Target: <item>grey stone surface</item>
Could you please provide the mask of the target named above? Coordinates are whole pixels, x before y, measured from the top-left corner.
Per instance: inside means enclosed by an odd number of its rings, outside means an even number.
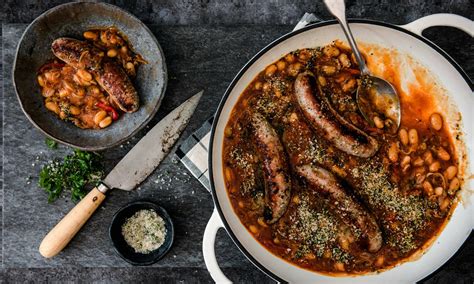
[[[68,267],[59,269],[58,268],[42,269],[37,268],[25,269],[5,269],[4,283],[44,282],[61,283],[70,282],[87,283],[188,283],[212,283],[212,279],[205,268],[164,268],[156,269],[148,267],[144,268],[139,267],[129,268],[71,268]],[[226,275],[236,283],[258,283],[263,284],[275,282],[265,276],[256,269],[234,268],[224,268],[223,270]]]
[[[3,220],[3,180],[4,182],[3,175],[3,103],[0,103],[0,126],[0,157],[2,157],[2,161],[0,164],[0,184],[1,188],[0,193],[0,220]],[[3,102],[3,83],[4,79],[3,74],[3,60],[1,60],[0,61],[0,102]],[[3,35],[0,39],[0,55],[2,59],[3,59]],[[0,226],[0,244],[3,244],[3,223]],[[3,245],[0,248],[0,255],[3,255]],[[0,266],[1,264],[3,268],[3,257],[0,261]],[[3,32],[3,24],[1,27]]]
[[[23,23],[28,22],[48,8],[56,5],[60,1],[3,1],[0,17],[2,21],[2,91],[2,101],[5,107],[1,130],[3,134],[4,191],[0,214],[4,213],[2,229],[3,263],[0,280],[7,282],[47,281],[104,282],[176,282],[204,283],[212,282],[202,260],[201,246],[202,234],[213,207],[210,195],[196,180],[189,176],[182,165],[168,157],[138,191],[130,193],[114,191],[65,251],[52,260],[43,260],[36,250],[44,234],[74,205],[66,197],[52,204],[47,204],[46,195],[36,185],[40,166],[53,157],[61,157],[70,152],[65,146],[53,151],[46,148],[42,135],[29,124],[19,108],[12,88],[10,71],[16,44],[26,25],[6,22]],[[241,1],[213,1],[139,1],[119,1],[113,2],[132,12],[149,25],[164,49],[169,71],[169,86],[161,108],[151,126],[188,97],[202,89],[205,93],[195,115],[180,139],[185,138],[212,114],[227,86],[244,63],[269,42],[288,31],[304,11],[320,11],[321,18],[329,18],[317,1],[301,1],[295,4],[289,1]],[[116,256],[108,239],[107,230],[112,214],[125,203],[142,198],[151,198],[167,209],[175,222],[176,232],[175,244],[167,256],[155,265],[144,268],[133,268]],[[471,17],[473,8],[471,1],[407,1],[395,6],[388,1],[365,1],[349,1],[349,15],[388,21],[394,23],[405,23],[421,16],[437,12],[452,12]],[[216,250],[219,262],[231,279],[237,282],[271,282],[268,278],[249,263],[222,230],[218,235]],[[466,71],[470,77],[474,77],[474,43],[472,38],[451,28],[432,28],[424,34],[448,52]],[[469,283],[473,281],[474,240],[472,236],[450,263],[426,281],[430,283]],[[103,153],[106,165],[109,170],[138,140],[147,131],[145,130],[129,143]]]
[[[256,0],[167,0],[158,1],[148,0],[142,1],[108,0],[107,2],[120,6],[136,15],[147,24],[183,25],[222,24],[261,24],[294,25],[305,12],[315,12],[323,19],[331,18],[323,5],[322,1],[308,0],[274,0],[270,1]],[[403,0],[399,1],[387,0],[348,0],[347,5],[348,17],[366,18],[400,24],[417,19],[422,16],[434,13],[454,13],[473,18],[473,2],[468,0]],[[3,22],[16,23],[30,22],[41,13],[52,7],[69,1],[62,0],[46,1],[24,0],[4,0],[4,8],[0,13],[0,18]]]

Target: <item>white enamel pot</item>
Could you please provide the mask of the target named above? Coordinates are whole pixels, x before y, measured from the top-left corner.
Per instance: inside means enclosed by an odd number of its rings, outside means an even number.
[[[269,276],[279,282],[304,283],[320,282],[325,283],[354,283],[358,282],[369,283],[395,282],[400,283],[411,283],[426,277],[438,269],[456,253],[471,233],[474,226],[474,200],[471,195],[456,207],[451,219],[432,246],[425,254],[415,261],[406,262],[379,274],[371,274],[354,277],[333,277],[305,270],[289,263],[274,255],[257,242],[244,226],[234,212],[226,190],[222,168],[222,149],[224,137],[224,128],[229,118],[230,114],[240,95],[246,87],[259,72],[285,54],[294,50],[325,45],[336,39],[345,39],[343,32],[335,20],[310,25],[285,35],[271,43],[251,59],[241,70],[229,86],[220,104],[214,120],[210,141],[209,168],[211,186],[215,209],[206,228],[203,241],[203,252],[206,265],[213,279],[219,283],[230,282],[221,271],[216,261],[214,249],[215,236],[219,228],[224,228],[241,251],[251,262]],[[438,79],[461,113],[468,161],[473,161],[474,149],[474,106],[473,83],[451,57],[430,41],[420,35],[423,30],[432,26],[450,26],[458,28],[474,36],[474,22],[456,15],[446,14],[436,14],[425,17],[403,26],[365,20],[353,20],[350,25],[356,39],[362,42],[393,48],[410,55],[430,70]],[[471,178],[466,183],[463,190],[473,189],[474,182]],[[473,173],[474,166],[470,163],[467,167],[467,173]]]

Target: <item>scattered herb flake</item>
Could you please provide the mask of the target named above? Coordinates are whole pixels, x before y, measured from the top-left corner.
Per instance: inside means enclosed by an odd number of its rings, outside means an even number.
[[[45,140],[45,144],[46,144],[48,148],[53,149],[57,149],[58,145],[57,142],[50,138],[46,138]]]

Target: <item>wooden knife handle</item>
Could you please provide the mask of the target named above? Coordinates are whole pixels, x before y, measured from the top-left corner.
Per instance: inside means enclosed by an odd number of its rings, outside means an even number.
[[[101,192],[95,187],[48,233],[40,244],[39,251],[42,256],[46,258],[50,258],[56,255],[63,250],[63,249],[71,240],[96,210],[105,198],[105,194]]]

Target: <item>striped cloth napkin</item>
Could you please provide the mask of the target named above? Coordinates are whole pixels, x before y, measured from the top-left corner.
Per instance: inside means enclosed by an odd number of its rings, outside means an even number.
[[[190,136],[180,145],[178,147],[175,154],[180,162],[184,164],[194,177],[199,180],[202,185],[210,192],[210,185],[208,167],[208,150],[210,139],[210,135],[212,124],[214,117],[211,117],[196,131]],[[313,13],[305,13],[293,30],[297,30],[302,28],[311,23],[320,21]]]

